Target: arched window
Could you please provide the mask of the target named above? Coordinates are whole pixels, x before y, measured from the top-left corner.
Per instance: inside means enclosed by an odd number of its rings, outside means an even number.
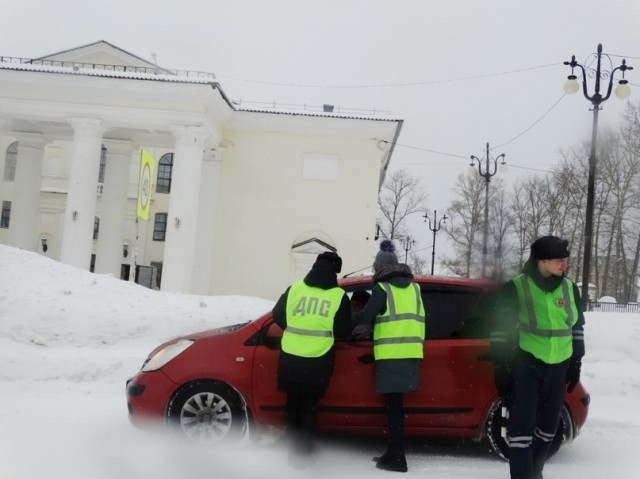
[[[17,160],[18,146],[18,142],[14,142],[7,148],[5,160],[4,177],[4,181],[14,181],[15,179],[16,168]]]
[[[104,183],[106,166],[107,154],[107,148],[103,145],[102,144],[101,151],[99,169],[98,183]]]
[[[173,153],[167,153],[162,156],[159,161],[158,168],[158,172],[156,188],[156,192],[161,193],[170,193],[171,187],[171,182],[173,162]]]

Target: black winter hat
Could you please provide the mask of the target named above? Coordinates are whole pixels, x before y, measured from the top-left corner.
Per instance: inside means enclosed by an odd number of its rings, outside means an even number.
[[[318,255],[316,259],[316,263],[325,262],[330,264],[333,269],[336,273],[336,274],[341,272],[342,264],[342,260],[338,254],[330,251],[326,251]]]
[[[545,236],[537,239],[531,246],[531,255],[535,260],[558,259],[568,258],[571,255],[568,247],[568,240],[564,240],[556,236]]]
[[[376,255],[373,265],[374,272],[380,270],[383,266],[388,265],[393,265],[398,264],[398,260],[395,251],[395,247],[392,241],[385,239],[380,244],[380,251]]]

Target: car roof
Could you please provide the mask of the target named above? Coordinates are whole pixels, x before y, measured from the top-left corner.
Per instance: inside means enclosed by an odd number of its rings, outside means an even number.
[[[497,286],[495,282],[488,280],[462,277],[444,276],[432,276],[418,275],[413,277],[413,281],[420,284],[431,285],[471,286],[483,289],[491,289]],[[338,283],[340,287],[347,288],[362,285],[371,285],[373,279],[373,275],[362,275],[345,278],[339,278]]]

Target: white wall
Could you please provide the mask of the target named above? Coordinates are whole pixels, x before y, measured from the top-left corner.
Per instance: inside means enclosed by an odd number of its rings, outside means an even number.
[[[244,294],[274,299],[295,279],[295,264],[291,252],[294,242],[307,232],[320,231],[332,240],[343,260],[343,274],[371,265],[375,227],[377,192],[381,152],[371,139],[355,139],[318,136],[303,136],[287,133],[230,131],[224,135],[235,145],[226,150],[222,168],[222,182],[212,275],[212,294]],[[337,155],[337,175],[335,180],[302,179],[303,155],[310,154]]]

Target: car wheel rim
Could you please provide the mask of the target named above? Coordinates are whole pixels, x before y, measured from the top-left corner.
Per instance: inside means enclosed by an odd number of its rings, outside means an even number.
[[[207,393],[199,393],[193,396],[186,401],[180,413],[180,424],[182,429],[189,438],[199,440],[218,440],[224,438],[230,431],[232,424],[232,412],[229,404],[222,396],[209,392]]]

